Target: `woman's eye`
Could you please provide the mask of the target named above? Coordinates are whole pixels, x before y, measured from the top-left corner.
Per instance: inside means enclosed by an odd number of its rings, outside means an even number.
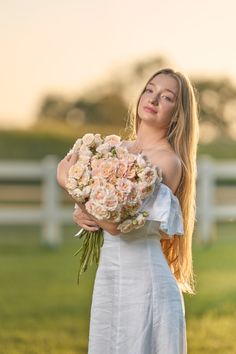
[[[167,96],[163,95],[162,97],[169,101],[171,101],[171,98]]]
[[[148,88],[147,88],[143,91],[146,92],[152,92],[152,90]]]

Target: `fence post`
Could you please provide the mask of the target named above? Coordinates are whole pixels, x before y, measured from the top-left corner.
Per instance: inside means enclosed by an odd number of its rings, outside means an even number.
[[[197,223],[200,236],[200,240],[207,243],[211,237],[213,228],[214,220],[214,200],[213,200],[215,184],[214,173],[214,162],[211,157],[207,156],[208,155],[204,155],[199,158],[198,165],[198,172],[199,180],[198,178],[197,207],[197,211],[198,219]]]
[[[44,172],[43,175],[42,197],[43,207],[42,237],[42,243],[50,247],[54,247],[60,244],[62,240],[61,230],[59,216],[59,188],[56,181],[56,172],[57,168],[58,160],[55,156],[49,155],[44,158],[42,162],[42,167]]]

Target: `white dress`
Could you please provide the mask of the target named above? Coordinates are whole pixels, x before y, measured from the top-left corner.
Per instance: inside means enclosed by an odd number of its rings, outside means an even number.
[[[159,228],[170,236],[175,235],[183,236],[183,219],[179,201],[170,188],[161,182],[155,189],[153,194],[143,205],[142,209],[149,212],[148,219],[143,227],[125,234],[121,234],[114,236],[104,230],[104,243],[101,249],[100,261],[95,278],[91,308],[88,350],[88,354],[187,354],[185,308],[183,296],[175,278],[170,269],[161,248]]]

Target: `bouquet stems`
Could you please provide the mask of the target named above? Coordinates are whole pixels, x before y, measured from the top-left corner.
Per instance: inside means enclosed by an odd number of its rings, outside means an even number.
[[[75,256],[81,253],[77,280],[77,284],[79,285],[80,275],[86,271],[89,264],[90,262],[90,266],[94,261],[97,265],[99,264],[100,256],[100,250],[102,246],[104,241],[103,235],[103,231],[100,227],[100,229],[96,231],[89,231],[82,228],[75,236],[77,236],[83,240],[82,245],[79,249],[74,255]]]

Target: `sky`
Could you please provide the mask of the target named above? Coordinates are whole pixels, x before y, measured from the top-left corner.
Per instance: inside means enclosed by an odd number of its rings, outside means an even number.
[[[236,0],[164,0],[148,0],[142,1],[130,0],[0,0],[0,43],[1,47],[0,68],[0,128],[25,128],[33,122],[41,100],[48,93],[59,93],[69,97],[75,96],[94,83],[105,80],[115,67],[122,65],[124,66],[146,57],[163,55],[169,59],[176,69],[184,71],[187,75],[230,76],[236,85],[236,46],[235,42],[236,24],[235,18],[236,8]]]

